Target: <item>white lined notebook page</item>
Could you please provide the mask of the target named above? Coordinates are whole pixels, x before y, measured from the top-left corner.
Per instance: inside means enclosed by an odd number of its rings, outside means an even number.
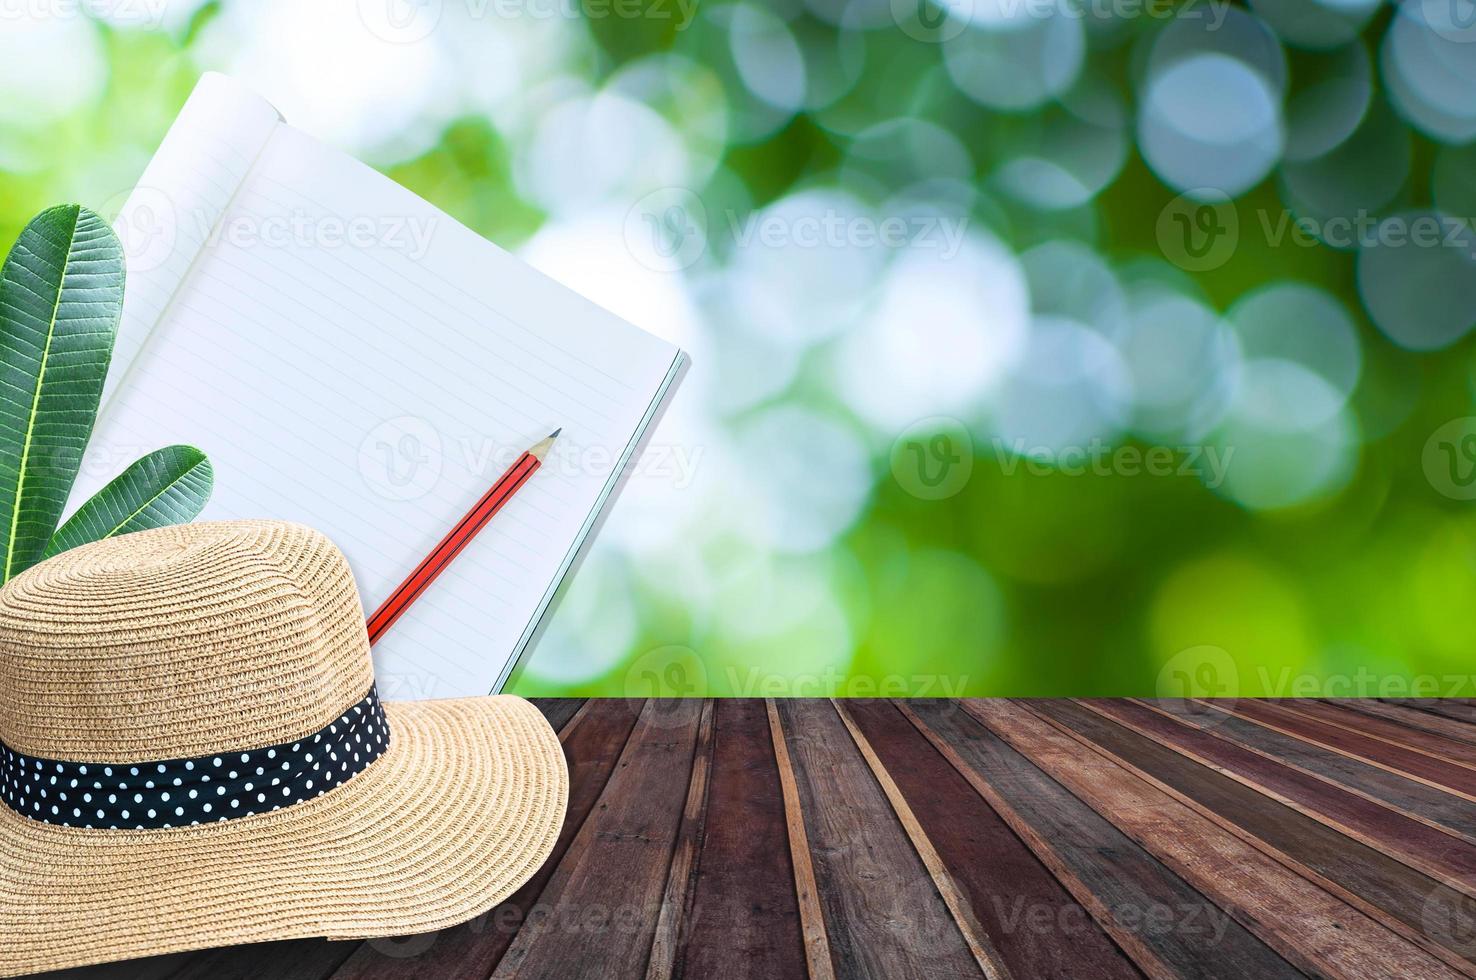
[[[317,526],[344,549],[369,612],[387,595],[523,450],[559,426],[564,432],[547,463],[374,648],[381,689],[388,698],[425,698],[486,693],[497,682],[606,492],[615,465],[639,434],[680,352],[547,279],[375,171],[279,123],[234,188],[211,239],[194,255],[102,414],[74,503],[145,451],[177,441],[200,446],[214,462],[216,491],[201,519],[275,517]]]

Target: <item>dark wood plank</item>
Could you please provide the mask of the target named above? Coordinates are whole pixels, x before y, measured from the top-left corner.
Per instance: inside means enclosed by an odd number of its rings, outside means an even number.
[[[1269,703],[1279,708],[1309,717],[1334,726],[1364,733],[1365,735],[1461,764],[1471,769],[1471,778],[1476,779],[1476,745],[1396,723],[1385,718],[1358,712],[1350,707],[1334,702],[1306,699],[1281,699]]]
[[[1389,702],[1458,721],[1471,726],[1476,726],[1476,706],[1461,699],[1445,698],[1447,699],[1382,699]]]
[[[885,796],[831,703],[811,700],[788,700],[777,703],[786,742],[794,768],[830,948],[838,976],[845,978],[976,978],[984,976],[922,861],[912,847]]]
[[[1146,974],[1155,977],[1302,977],[1302,973],[1106,819],[1042,771],[961,706],[947,702],[916,701],[903,707],[967,780],[1010,825]]]
[[[1414,951],[1387,930],[1391,929],[1459,971],[1476,976],[1476,964],[1465,958],[1458,935],[1432,935],[1425,919],[1426,903],[1433,898],[1459,902],[1460,893],[1369,846],[1350,839],[1337,831],[1126,728],[1079,704],[1057,701],[1031,701],[1030,707],[1128,766],[1202,814],[1306,874],[1344,902],[1383,923],[1375,932],[1345,923],[1338,926],[1346,952],[1381,976],[1392,975],[1388,957],[1414,958]],[[1269,898],[1291,887],[1263,866],[1257,872]],[[1316,909],[1312,923],[1336,923],[1335,910]],[[1275,929],[1292,920],[1292,911],[1284,911],[1267,924]],[[1311,912],[1313,899],[1303,896],[1295,902]],[[1475,918],[1462,925],[1467,935],[1476,928]],[[1334,964],[1339,957],[1325,954],[1318,958]]]
[[[1117,699],[1091,699],[1079,703],[1119,724],[1299,812],[1323,822],[1351,838],[1381,850],[1467,894],[1476,895],[1476,846],[1343,788],[1194,727],[1144,705]]]
[[[989,702],[974,713],[1013,746],[1232,916],[1256,936],[1306,973],[1375,980],[1406,973],[1457,980],[1460,975],[1420,948],[1394,935],[1386,924],[1353,907],[1266,850],[1255,846],[1245,835],[1232,832],[1202,808],[1195,807],[1093,743],[1024,704]],[[1086,712],[1086,716],[1105,725],[1111,724]]]
[[[877,701],[848,701],[844,705],[902,792],[979,922],[1013,975],[1024,978],[1128,980],[1142,975],[1095,921],[948,762],[892,703]]]
[[[777,700],[766,699],[766,712],[783,798],[787,842],[793,868],[807,972],[811,980],[835,980],[835,968],[825,924],[825,913],[821,904],[795,767],[788,749]]]
[[[570,789],[566,821],[549,859],[540,870],[511,897],[495,909],[463,925],[403,940],[371,940],[352,954],[334,976],[334,980],[389,980],[393,978],[462,978],[486,980],[526,919],[534,910],[541,892],[607,785],[644,704],[638,700],[601,700],[591,702],[588,713],[567,736],[565,751],[569,767]]]
[[[1424,732],[1438,735],[1450,740],[1476,746],[1476,727],[1441,716],[1432,714],[1402,705],[1367,699],[1328,699],[1329,703],[1360,714],[1389,720],[1404,729]]]
[[[692,904],[677,964],[677,975],[695,980],[799,980],[807,976],[792,865],[788,854],[783,798],[763,701],[723,699],[716,702],[705,831],[695,880]]]
[[[1236,714],[1300,739],[1321,745],[1333,751],[1361,760],[1476,802],[1471,794],[1476,788],[1476,772],[1460,764],[1297,713],[1276,705],[1243,698],[1230,709]]]
[[[318,980],[329,975],[362,945],[362,941],[283,941],[248,947],[249,955],[243,955],[243,949],[229,947],[205,951],[195,955],[178,971],[170,975],[169,980],[252,980],[265,976],[287,980]]]
[[[563,736],[564,729],[579,711],[588,703],[587,699],[575,698],[534,698],[529,701],[541,711],[554,730]]]
[[[713,743],[715,704],[709,699],[703,704],[686,800],[654,934],[645,980],[672,980],[684,932],[689,919],[695,887],[694,876],[704,831]]]
[[[606,789],[549,880],[542,897],[550,913],[526,920],[492,976],[499,978],[595,978],[640,976],[645,970],[686,799],[702,707],[701,700],[647,700]]]
[[[926,870],[980,970],[990,980],[1004,980],[1008,975],[1008,969],[999,953],[973,914],[972,907],[951,875],[900,789],[869,741],[851,716],[842,700],[830,699],[856,746],[891,806],[894,814]]]
[[[199,954],[195,952],[182,952],[122,961],[94,966],[82,967],[31,975],[34,980],[163,980],[178,971]]]
[[[1330,781],[1476,844],[1476,804],[1422,783],[1309,743],[1199,702],[1166,699],[1146,703],[1189,724]]]

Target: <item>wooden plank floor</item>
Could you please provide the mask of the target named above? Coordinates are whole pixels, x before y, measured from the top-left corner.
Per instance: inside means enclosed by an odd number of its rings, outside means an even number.
[[[572,777],[569,816],[549,863],[501,907],[465,925],[429,935],[365,942],[294,941],[168,956],[58,974],[78,978],[503,978],[1036,978],[1231,977],[1476,978],[1476,704],[1466,701],[1305,701],[1167,702],[1134,700],[704,701],[551,700],[538,702],[564,743]]]

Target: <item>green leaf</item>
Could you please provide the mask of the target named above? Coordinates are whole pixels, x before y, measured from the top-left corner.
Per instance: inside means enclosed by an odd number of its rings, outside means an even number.
[[[213,487],[213,472],[210,462],[201,451],[191,446],[175,445],[158,450],[138,460],[85,503],[53,536],[44,554],[49,557],[80,545],[116,535],[191,521],[204,508]]]
[[[101,216],[74,204],[46,209],[26,226],[0,270],[0,581],[7,580],[41,559],[60,517],[92,431],[121,313],[124,287],[124,255],[118,239]]]

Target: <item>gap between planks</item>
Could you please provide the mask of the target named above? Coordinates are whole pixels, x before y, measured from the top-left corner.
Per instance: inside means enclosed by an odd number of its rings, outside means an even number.
[[[1179,974],[1134,932],[1125,928],[1090,887],[1083,882],[1057,852],[984,777],[969,764],[951,744],[919,717],[905,700],[896,700],[895,706],[969,784],[1092,917],[1106,933],[1151,980],[1178,980]]]
[[[1364,919],[1377,931],[1363,935],[1368,953],[1387,955],[1383,943],[1373,941],[1386,929],[1458,972],[1474,977],[1471,963],[1340,884],[1289,853],[1253,833],[1090,738],[1026,702],[1011,701],[1012,708],[1086,752],[1113,771],[1120,772],[1203,819],[1268,862],[1263,873],[1283,872],[1282,887],[1304,884],[1320,891],[1336,909],[1346,906],[1359,920],[1336,926],[1351,939],[1363,928]],[[1106,807],[1082,795],[1082,790],[1037,761],[1038,765],[1080,799],[1099,812],[1195,888],[1303,971],[1315,971],[1327,957],[1314,948],[1303,948],[1303,937],[1283,930],[1279,917],[1261,914],[1267,908],[1256,904],[1263,896],[1233,889],[1228,876],[1206,876],[1214,862],[1206,860],[1203,868],[1145,830],[1154,824],[1123,823],[1122,817],[1130,815],[1130,807]],[[986,719],[970,707],[970,712],[1023,754],[1028,734]],[[1344,963],[1340,976],[1363,976],[1355,963]],[[1028,737],[1029,744],[1038,750],[1044,746],[1041,737]]]
[[[682,930],[689,919],[694,892],[694,881],[705,827],[708,786],[714,747],[715,701],[707,698],[703,705],[686,801],[655,930],[646,973],[647,980],[671,980],[680,950]]]
[[[961,893],[934,846],[919,823],[905,798],[866,738],[839,700],[831,698],[832,704],[889,802],[903,829],[930,875],[942,899],[985,977],[991,980],[1009,980],[1011,973],[973,914],[967,899]]]
[[[1197,725],[1176,713],[1163,707],[1158,699],[1124,698],[1125,702],[1139,705],[1190,729],[1204,734],[1301,773],[1314,779],[1358,796],[1391,812],[1420,823],[1467,844],[1476,844],[1476,833],[1469,834],[1398,802],[1379,795],[1366,787],[1366,781],[1344,781],[1293,760],[1288,756],[1270,751],[1234,735],[1220,730],[1214,725]],[[1291,741],[1302,742],[1297,738],[1231,713],[1220,711],[1225,716]],[[1387,772],[1362,760],[1329,753],[1382,775],[1404,778],[1402,774]],[[1324,746],[1303,742],[1309,748],[1325,752]],[[1434,790],[1434,787],[1417,784],[1421,790]],[[1184,699],[1167,699],[1172,702],[1185,703]]]
[[[835,974],[808,843],[796,780],[775,701],[770,698],[765,700],[771,738],[779,774],[795,883],[808,974],[811,980],[835,980]]]
[[[1456,890],[1476,899],[1476,877],[1461,877],[1434,858],[1427,859],[1403,846],[1391,845],[1389,838],[1377,836],[1372,830],[1367,832],[1263,782],[1265,777],[1243,772],[1207,757],[1198,750],[1145,727],[1140,720],[1122,715],[1115,703],[1107,705],[1086,699],[1071,699],[1073,703],[1122,728],[1242,785],[1351,839],[1379,851],[1389,857]],[[1302,778],[1319,781],[1328,787],[1329,795],[1338,794],[1376,808],[1392,818],[1406,820],[1417,833],[1443,833],[1458,847],[1473,847],[1467,841],[1422,821],[1410,818],[1405,812],[1337,783],[1321,779],[1315,774],[1266,755],[1232,740],[1216,738],[1232,751],[1245,753]],[[1214,738],[1213,732],[1186,725],[1172,715],[1156,711],[1146,705],[1136,704],[1142,710],[1183,729],[1186,734]]]
[[[1364,751],[1335,744],[1331,735],[1315,733],[1316,726],[1343,728],[1315,718],[1301,715],[1273,704],[1254,703],[1254,708],[1248,710],[1239,701],[1227,707],[1217,706],[1221,711],[1304,743],[1425,785],[1431,788],[1476,803],[1476,796],[1447,781],[1415,773],[1412,766],[1404,766],[1370,753],[1367,746]],[[1429,765],[1452,767],[1463,770],[1476,780],[1476,772],[1457,761],[1376,737],[1360,731],[1343,729],[1350,732],[1350,737],[1380,743],[1390,753],[1404,752],[1419,759],[1429,759]],[[1454,780],[1454,774],[1448,774],[1445,779]]]

